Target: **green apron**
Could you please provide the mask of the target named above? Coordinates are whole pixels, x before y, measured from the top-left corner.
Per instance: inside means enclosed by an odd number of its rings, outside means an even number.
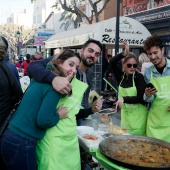
[[[167,111],[168,107],[168,106],[170,103],[170,76],[156,77],[155,79],[152,74],[153,69],[152,67],[151,75],[151,79],[150,81],[154,86],[157,90],[157,93],[155,94],[155,98],[153,102],[152,103],[150,110],[149,110],[147,123],[146,134],[147,136],[163,140],[169,142],[170,142],[170,112]]]
[[[123,103],[121,111],[121,127],[128,130],[128,133],[136,135],[145,135],[146,131],[147,111],[147,107],[139,103],[140,104],[131,104]],[[137,95],[137,91],[135,86],[134,77],[134,72],[133,75],[133,86],[128,88],[124,88],[119,85],[118,98],[119,99],[123,97],[124,96],[135,96]],[[120,85],[122,82],[121,80]]]
[[[61,119],[57,125],[47,130],[46,134],[44,138],[45,139],[40,140],[37,145],[37,160],[38,170],[79,170],[81,169],[80,160],[80,154],[78,141],[76,127],[76,115],[79,111],[81,106],[81,102],[83,97],[84,92],[86,89],[88,85],[82,82],[75,78],[71,81],[72,87],[72,93],[71,97],[67,96],[61,99],[60,100],[57,107],[61,105],[61,104],[65,104],[63,105],[68,108],[68,111],[69,117],[64,119]]]

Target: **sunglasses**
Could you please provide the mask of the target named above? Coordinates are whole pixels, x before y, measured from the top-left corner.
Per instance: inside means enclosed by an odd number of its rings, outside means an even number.
[[[127,67],[130,68],[133,66],[133,68],[137,68],[137,64],[127,64]]]

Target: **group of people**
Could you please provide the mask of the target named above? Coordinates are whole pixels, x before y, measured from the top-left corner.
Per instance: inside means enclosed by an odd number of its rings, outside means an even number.
[[[42,54],[40,52],[36,52],[36,53],[32,55],[28,54],[26,54],[25,58],[21,57],[19,57],[18,61],[15,63],[14,64],[19,73],[23,73],[23,76],[29,76],[27,70],[28,65],[32,62],[42,59],[43,59]]]
[[[55,169],[72,170],[81,170],[80,154],[76,129],[77,124],[81,124],[81,120],[98,111],[102,108],[102,95],[89,106],[88,101],[90,90],[93,89],[92,79],[93,73],[91,67],[97,62],[102,50],[102,44],[98,41],[90,39],[84,43],[78,54],[73,51],[68,49],[58,52],[53,56],[49,58],[31,62],[27,68],[28,73],[32,78],[31,82],[24,95],[13,75],[11,80],[12,86],[8,81],[5,73],[2,68],[0,70],[6,83],[2,90],[4,97],[8,95],[8,103],[5,102],[1,105],[9,110],[1,111],[0,112],[2,122],[12,107],[10,104],[12,96],[11,89],[16,90],[17,99],[22,99],[18,108],[10,122],[8,127],[0,141],[0,166],[2,170],[16,170],[20,169],[31,170],[51,170]],[[170,137],[169,133],[170,129],[170,105],[169,88],[168,84],[170,80],[168,76],[170,75],[170,61],[164,57],[164,48],[159,37],[155,36],[149,36],[144,43],[144,49],[148,57],[153,64],[145,70],[144,75],[136,70],[138,64],[138,60],[134,53],[129,52],[129,46],[127,42],[123,42],[125,49],[122,53],[118,54],[110,59],[109,64],[109,68],[113,73],[119,85],[118,90],[118,99],[116,103],[116,107],[121,109],[121,127],[127,129],[129,133],[136,135],[142,135],[161,139],[170,143]],[[4,37],[0,37],[0,46],[4,45],[0,50],[0,66],[4,64],[4,58],[8,47],[8,43]],[[146,87],[146,83],[152,83],[154,87]],[[147,102],[152,103],[148,111]],[[5,66],[5,68],[11,74],[10,69]]]
[[[17,61],[15,64],[15,65],[19,73],[22,73],[23,71],[23,76],[28,76],[27,68],[28,66],[32,61],[31,59],[31,55],[30,54],[26,54],[25,61],[23,57],[19,57],[18,63]]]
[[[0,141],[0,150],[1,154],[0,165],[1,169],[31,169],[29,170],[38,169],[50,169],[48,170],[57,169],[80,169],[80,157],[78,141],[76,129],[77,124],[75,119],[82,119],[100,110],[102,106],[102,96],[92,103],[91,107],[81,109],[81,104],[87,100],[85,96],[82,101],[85,90],[89,88],[88,85],[92,84],[91,73],[88,77],[85,73],[96,62],[101,53],[102,47],[101,43],[95,40],[88,40],[83,46],[80,52],[80,56],[71,50],[67,49],[52,57],[50,59],[40,60],[36,62],[32,62],[28,67],[28,71],[33,78],[23,97],[19,106],[13,117],[10,121],[8,127]],[[73,155],[70,157],[70,152]]]
[[[155,138],[170,142],[170,120],[169,122],[170,114],[170,99],[169,95],[170,91],[169,83],[170,79],[170,60],[164,57],[164,50],[163,44],[161,40],[158,36],[154,35],[147,38],[144,43],[144,49],[151,63],[147,62],[150,64],[143,74],[137,70],[138,62],[137,58],[134,53],[129,52],[129,47],[126,41],[122,43],[125,47],[124,52],[117,55],[112,58],[109,66],[112,70],[117,80],[119,85],[118,90],[118,100],[116,103],[116,108],[121,108],[121,127],[128,130],[130,134],[146,136]],[[146,85],[152,83],[151,87]],[[147,106],[149,102],[149,107]]]

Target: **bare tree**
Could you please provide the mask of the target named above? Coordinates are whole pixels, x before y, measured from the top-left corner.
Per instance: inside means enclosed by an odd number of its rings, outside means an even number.
[[[0,32],[8,41],[10,47],[14,52],[15,53],[17,52],[18,38],[16,36],[17,31],[21,32],[20,33],[20,35],[19,42],[21,42],[23,47],[29,40],[33,38],[34,32],[34,30],[32,29],[27,29],[23,27],[25,26],[19,26],[12,23],[10,23],[8,24],[0,25]]]
[[[93,0],[88,0],[88,1],[90,5],[92,10],[91,11],[91,15],[89,18],[86,14],[86,13],[79,9],[78,3],[77,2],[79,1],[75,0],[71,0],[69,3],[67,0],[58,0],[60,5],[61,5],[62,9],[63,9],[70,12],[75,13],[77,16],[79,21],[81,21],[83,17],[84,18],[85,18],[89,24],[93,24],[92,23],[94,19],[97,23],[98,21],[99,23],[100,19],[99,17],[102,12],[103,11],[110,0],[97,0],[93,2]],[[103,5],[99,11],[97,7],[100,2],[103,2]],[[81,4],[85,3],[85,0],[79,0],[80,4],[83,3]],[[58,4],[56,2],[56,8]]]
[[[74,28],[77,28],[79,23],[78,24],[78,20],[77,15],[71,12],[65,11],[64,10],[61,14],[61,16],[59,20],[59,21],[63,21],[63,22],[60,27],[60,28],[64,27],[64,30],[67,31],[69,27],[73,24],[74,24]]]
[[[88,1],[90,5],[92,10],[91,9],[91,13],[90,17],[86,15],[86,13],[80,10],[80,9],[78,5],[78,1],[81,4],[85,4],[85,2],[86,0],[58,0],[58,1],[53,7],[55,6],[57,9],[60,4],[63,10],[71,12],[77,15],[78,21],[81,22],[83,17],[84,18],[85,18],[89,24],[92,24],[93,20],[95,20],[95,22],[99,22],[100,20],[100,18],[99,17],[102,12],[103,11],[110,0],[87,0]],[[99,10],[97,7],[100,2],[103,2],[103,6]],[[36,1],[37,0],[31,0],[32,3]]]

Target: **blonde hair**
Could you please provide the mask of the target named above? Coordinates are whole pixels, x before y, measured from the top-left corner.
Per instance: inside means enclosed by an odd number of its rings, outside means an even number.
[[[122,63],[125,64],[128,60],[132,58],[135,59],[137,64],[138,64],[138,61],[136,56],[133,52],[129,52],[126,56],[126,57],[122,59]]]
[[[142,64],[146,62],[150,62],[150,60],[145,53],[141,53],[139,57],[139,63]]]
[[[54,55],[58,55],[62,52],[61,49],[57,48],[54,50]]]

